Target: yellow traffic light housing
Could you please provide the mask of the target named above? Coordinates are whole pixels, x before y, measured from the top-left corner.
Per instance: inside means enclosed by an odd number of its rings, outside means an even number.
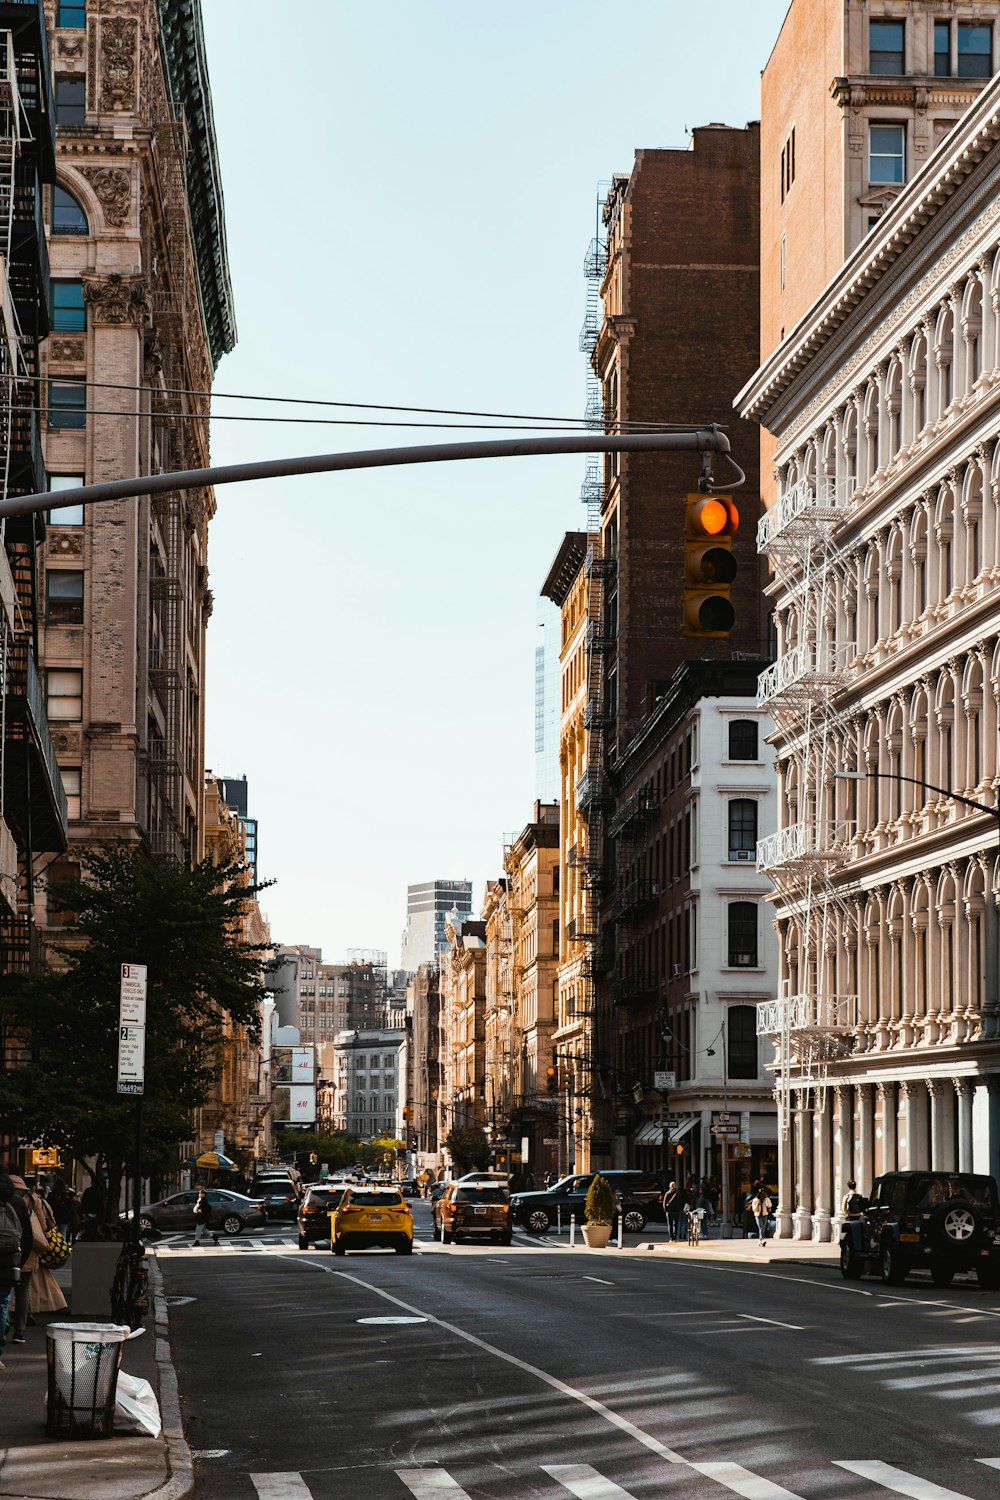
[[[682,626],[684,635],[697,638],[726,638],[735,623],[735,611],[730,599],[730,587],[736,576],[738,564],[732,552],[733,539],[739,524],[738,510],[731,496],[697,493],[687,495],[685,522],[685,567]]]
[[[558,1083],[556,1066],[554,1064],[546,1067],[546,1085],[548,1093],[553,1093],[557,1091]]]

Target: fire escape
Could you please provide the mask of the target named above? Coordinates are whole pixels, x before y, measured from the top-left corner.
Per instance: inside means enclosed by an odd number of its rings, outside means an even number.
[[[44,16],[41,0],[19,3],[0,3],[0,425],[0,478],[4,498],[44,491],[46,482],[39,430],[38,346],[48,332],[49,270],[41,212],[42,183],[55,178],[55,139]],[[34,924],[34,876],[36,856],[64,852],[67,842],[67,803],[48,727],[45,698],[38,669],[38,549],[46,536],[43,516],[11,518],[0,524],[0,677],[3,686],[0,713],[0,976],[28,972],[41,956]],[[14,1040],[2,1037],[4,1064],[10,1064]]]

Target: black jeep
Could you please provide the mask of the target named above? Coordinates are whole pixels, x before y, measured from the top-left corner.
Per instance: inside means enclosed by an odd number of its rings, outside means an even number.
[[[991,1176],[960,1172],[923,1170],[888,1173],[876,1180],[869,1201],[856,1200],[841,1229],[841,1273],[845,1279],[857,1279],[867,1271],[878,1272],[886,1285],[901,1285],[912,1270],[927,1269],[935,1286],[949,1286],[956,1272],[975,1270],[981,1286],[987,1290],[1000,1290],[1000,1208],[996,1183]]]

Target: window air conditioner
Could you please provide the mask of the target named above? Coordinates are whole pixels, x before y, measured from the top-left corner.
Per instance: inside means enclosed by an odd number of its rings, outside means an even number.
[[[680,964],[674,964],[672,967],[672,975],[674,978],[681,977],[682,969]]]
[[[749,850],[738,850],[731,856],[739,861],[749,861],[755,859],[755,851]]]

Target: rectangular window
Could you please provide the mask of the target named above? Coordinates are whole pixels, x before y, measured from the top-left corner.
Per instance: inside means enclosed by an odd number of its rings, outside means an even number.
[[[86,387],[82,380],[53,380],[49,380],[49,396],[48,425],[50,429],[81,430],[86,427]]]
[[[869,25],[869,70],[871,74],[898,76],[904,74],[904,23],[900,21],[870,20]]]
[[[756,720],[731,720],[728,727],[728,751],[730,760],[756,761],[758,757],[758,726]]]
[[[83,622],[84,576],[82,571],[59,569],[54,569],[46,572],[46,623],[51,624],[79,624]]]
[[[780,239],[780,284],[781,290],[785,290],[786,278],[786,239],[784,234]]]
[[[957,22],[957,72],[959,77],[974,78],[989,78],[992,74],[992,24]]]
[[[86,112],[85,79],[80,76],[57,75],[55,82],[55,113],[57,125],[72,126],[84,123]]]
[[[949,21],[934,21],[934,75],[941,77],[950,76],[951,68],[951,56],[950,39],[951,27]]]
[[[87,323],[82,281],[78,280],[52,280],[51,285],[51,329],[56,332],[81,332],[86,330]]]
[[[47,714],[50,721],[67,722],[77,722],[82,720],[82,699],[83,677],[82,669],[49,669],[46,673],[46,694]]]
[[[60,767],[60,773],[63,789],[67,799],[68,816],[70,820],[79,820],[80,816],[81,786],[81,767]]]
[[[727,910],[728,938],[728,963],[730,967],[758,967],[758,915],[756,902],[731,902]]]
[[[57,10],[56,27],[66,29],[83,29],[86,25],[86,0],[59,0]]]
[[[756,858],[757,826],[757,802],[750,799],[735,799],[728,803],[729,835],[729,860],[734,861],[747,862]]]
[[[756,1079],[758,1072],[756,1022],[756,1006],[737,1005],[729,1008],[727,1016],[728,1028],[728,1076],[732,1079]]]
[[[901,124],[871,124],[869,132],[869,182],[873,184],[902,184],[905,179],[905,127]]]
[[[84,506],[80,504],[46,512],[46,524],[66,527],[82,526],[84,522]],[[49,474],[49,492],[54,493],[83,486],[86,482],[84,475],[57,475]]]

